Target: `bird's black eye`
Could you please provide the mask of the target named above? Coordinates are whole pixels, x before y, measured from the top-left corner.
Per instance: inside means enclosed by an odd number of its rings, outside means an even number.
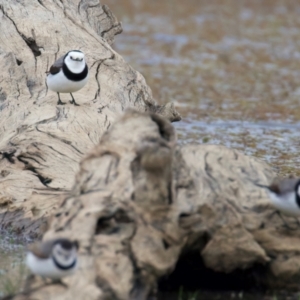
[[[73,59],[73,56],[69,57],[72,59]]]

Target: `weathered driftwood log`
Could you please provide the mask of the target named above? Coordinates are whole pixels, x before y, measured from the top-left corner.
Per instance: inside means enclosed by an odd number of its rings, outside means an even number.
[[[0,78],[0,214],[1,225],[30,236],[40,236],[48,227],[46,220],[50,217],[48,230],[44,238],[60,235],[78,239],[80,243],[80,268],[74,276],[65,279],[68,288],[61,285],[48,285],[24,297],[30,299],[146,299],[155,293],[157,279],[172,272],[181,256],[195,250],[208,269],[226,273],[241,269],[250,269],[257,265],[261,266],[263,276],[256,274],[258,282],[277,287],[297,286],[300,273],[300,246],[299,231],[286,231],[277,216],[270,217],[269,201],[265,191],[253,186],[253,180],[265,184],[274,177],[271,168],[257,160],[221,146],[175,146],[175,135],[169,122],[157,115],[128,111],[116,124],[115,121],[127,107],[134,107],[140,111],[160,113],[172,121],[180,119],[172,105],[158,106],[153,99],[143,77],[129,66],[109,45],[121,28],[107,7],[101,6],[97,0],[60,1],[40,0],[8,1],[0,0],[1,73]],[[45,87],[45,72],[57,56],[77,47],[86,53],[91,71],[89,84],[76,95],[82,106],[56,106],[56,96]],[[36,278],[32,283],[32,288],[40,284]]]
[[[30,0],[14,1],[0,0],[0,35],[1,41],[0,54],[0,223],[2,227],[34,237],[38,236],[46,229],[46,219],[52,212],[59,201],[72,187],[79,162],[87,151],[97,144],[104,131],[110,127],[115,118],[127,107],[134,107],[141,111],[151,111],[159,113],[172,121],[181,120],[173,105],[158,106],[153,99],[150,90],[141,74],[132,69],[110,46],[114,39],[114,35],[121,32],[121,25],[112,14],[107,6],[99,4],[99,0],[66,0],[62,1],[42,0]],[[46,79],[45,73],[56,59],[71,49],[80,49],[86,54],[90,71],[90,80],[86,87],[75,94],[81,105],[77,107],[70,105],[56,107],[56,94],[48,90],[45,83]]]
[[[207,146],[189,145],[181,147],[176,146],[174,130],[169,122],[157,115],[129,111],[103,135],[99,144],[81,163],[72,192],[61,203],[51,221],[50,227],[44,237],[46,239],[59,236],[78,239],[81,245],[79,270],[71,277],[65,279],[66,287],[59,285],[47,285],[30,294],[26,299],[148,299],[155,294],[158,279],[172,272],[181,255],[196,252],[207,267],[218,272],[230,273],[238,269],[250,269],[259,265],[262,272],[255,275],[258,284],[265,284],[274,287],[281,282],[281,286],[291,286],[295,275],[299,274],[299,256],[293,252],[300,248],[300,240],[296,239],[297,233],[283,231],[282,221],[274,216],[272,220],[268,216],[272,211],[265,193],[254,185],[253,181],[267,182],[274,176],[270,167],[254,158],[248,157],[239,152],[221,146],[205,145]],[[31,288],[41,285],[38,279],[32,282]],[[284,264],[283,255],[288,263],[289,268]],[[280,237],[286,244],[279,242]],[[128,136],[123,132],[132,132]]]

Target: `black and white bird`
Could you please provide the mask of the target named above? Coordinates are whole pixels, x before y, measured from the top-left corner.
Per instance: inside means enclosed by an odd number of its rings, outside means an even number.
[[[45,278],[50,278],[55,280],[59,280],[63,277],[70,275],[74,273],[77,267],[77,253],[79,246],[78,241],[71,241],[67,239],[63,238],[58,238],[56,239],[39,242],[31,246],[28,250],[26,260],[26,264],[33,274],[41,276]]]
[[[60,105],[66,104],[61,101],[59,93],[70,93],[72,98],[70,102],[71,104],[78,105],[73,97],[72,93],[77,91],[84,87],[88,81],[89,72],[88,67],[86,63],[84,53],[78,50],[72,50],[67,53],[54,62],[54,63],[50,68],[47,78],[47,82],[48,88],[58,94],[58,100],[57,104]]]
[[[291,178],[286,178],[279,180],[275,180],[272,184],[268,186],[255,183],[257,186],[265,188],[268,190],[271,202],[276,209],[284,214],[296,217],[300,217],[300,178]]]

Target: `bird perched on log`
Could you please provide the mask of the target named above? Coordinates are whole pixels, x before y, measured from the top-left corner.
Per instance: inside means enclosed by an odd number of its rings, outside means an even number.
[[[34,275],[38,275],[56,280],[58,280],[66,276],[73,274],[76,269],[77,265],[77,253],[79,246],[78,241],[71,241],[67,239],[63,238],[54,239],[36,243],[29,247],[27,252],[26,263],[28,267]]]
[[[276,179],[271,185],[263,185],[255,183],[259,187],[265,188],[268,190],[271,202],[276,209],[282,219],[287,227],[289,227],[281,216],[281,212],[286,215],[296,217],[296,218],[300,216],[300,178],[289,177],[289,178],[280,179]],[[298,226],[300,223],[298,219],[297,219]]]
[[[283,179],[274,181],[271,185],[267,186],[266,185],[256,184],[257,186],[265,188],[269,191],[270,199],[275,208],[287,215],[298,217],[300,216],[300,178],[285,178]]]
[[[60,93],[70,93],[72,99],[70,102],[71,104],[78,105],[73,97],[72,93],[77,91],[84,87],[87,83],[89,74],[88,67],[86,63],[84,53],[78,50],[72,50],[67,53],[54,62],[54,63],[50,68],[49,72],[47,72],[47,82],[48,88],[58,94],[58,105],[64,105],[60,98]]]

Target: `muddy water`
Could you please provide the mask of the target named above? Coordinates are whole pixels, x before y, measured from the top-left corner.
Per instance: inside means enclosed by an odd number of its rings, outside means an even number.
[[[291,173],[300,175],[299,167],[300,94],[300,2],[279,0],[239,0],[215,1],[199,0],[121,0],[105,0],[101,4],[107,4],[122,23],[124,32],[118,36],[113,46],[133,67],[141,72],[145,77],[159,103],[174,101],[184,120],[175,125],[180,143],[203,143],[222,144],[242,151],[247,154],[256,156],[270,163],[281,174]],[[17,288],[24,272],[23,264],[24,252],[19,242],[5,234],[0,237],[0,296]],[[239,292],[214,293],[204,292],[196,294],[192,292],[163,294],[160,299],[269,299],[299,299],[298,296],[250,294]]]
[[[122,0],[106,0],[107,4],[123,24],[124,32],[117,38],[113,47],[136,69],[142,73],[151,87],[155,98],[161,103],[174,101],[184,120],[175,125],[181,143],[191,142],[221,144],[238,149],[247,154],[256,156],[270,163],[281,174],[291,173],[300,175],[299,166],[300,159],[298,154],[300,147],[299,131],[300,123],[300,2],[294,1],[257,0],[245,1],[166,0],[162,1]]]

